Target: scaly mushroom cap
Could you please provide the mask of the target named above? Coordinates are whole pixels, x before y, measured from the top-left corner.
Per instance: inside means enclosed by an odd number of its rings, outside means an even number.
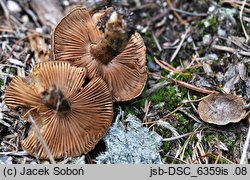
[[[113,113],[112,97],[107,85],[102,79],[98,77],[94,78],[88,82],[85,82],[86,74],[85,68],[78,68],[70,65],[69,63],[56,61],[57,62],[46,62],[38,64],[34,69],[30,76],[24,79],[16,77],[12,80],[6,92],[5,102],[10,109],[14,109],[21,107],[25,109],[26,114],[30,112],[36,121],[45,140],[54,158],[58,158],[68,156],[78,156],[86,153],[92,149],[105,134],[112,121]],[[38,139],[35,131],[31,129],[27,138],[23,140],[22,145],[25,150],[32,155],[38,155],[39,158],[44,159],[48,158],[42,145]]]
[[[246,112],[243,108],[245,104],[245,101],[240,97],[230,94],[211,94],[200,102],[198,106],[198,111],[200,116],[203,121],[213,124],[220,125],[225,125],[229,123],[234,123],[238,122],[242,119],[243,119],[246,113]]]
[[[116,101],[126,101],[134,98],[140,95],[146,83],[147,78],[146,55],[146,49],[142,38],[137,32],[131,36],[127,45],[123,51],[106,64],[97,59],[91,52],[90,48],[102,40],[104,36],[103,32],[99,30],[90,14],[85,8],[76,8],[65,17],[61,21],[54,30],[52,37],[52,46],[54,58],[55,60],[64,61],[69,61],[74,65],[87,68],[89,77],[100,76],[106,81],[113,96]]]

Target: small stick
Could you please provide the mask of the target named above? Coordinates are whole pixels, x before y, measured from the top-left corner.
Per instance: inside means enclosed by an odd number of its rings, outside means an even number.
[[[240,162],[240,164],[246,164],[246,161],[248,149],[250,141],[250,125],[249,126],[248,131],[245,143],[244,142],[243,150]],[[250,117],[248,117],[248,119],[249,125],[250,123]]]
[[[1,62],[5,62],[11,55],[14,50],[15,47],[21,42],[26,40],[30,37],[40,36],[46,38],[48,38],[48,36],[35,32],[31,31],[32,32],[34,33],[28,36],[27,34],[25,37],[24,37],[16,41],[14,45],[13,44],[12,48],[5,59],[1,60],[0,61]]]
[[[189,75],[189,73],[183,73],[183,70],[187,70],[187,69],[200,67],[201,65],[198,61],[196,57],[192,62],[196,61],[198,64],[199,65],[194,65],[192,68],[191,64],[193,63],[190,63],[190,65],[184,69],[176,69],[176,68],[172,66],[168,63],[167,62],[158,60],[155,56],[154,58],[153,58],[156,63],[162,68],[168,71],[183,75]]]
[[[180,9],[174,8],[174,7],[170,10],[176,11],[176,12],[190,16],[196,16],[201,17],[204,16],[202,17],[207,16],[209,15],[206,13],[195,13],[187,11]]]
[[[0,4],[4,12],[6,19],[9,20],[10,14],[7,7],[6,6],[3,1],[4,0],[0,0]]]
[[[241,5],[240,16],[240,20],[243,31],[246,38],[246,42],[250,41],[249,40],[249,37],[246,31],[244,26],[242,17],[244,8],[246,4],[246,0],[244,0],[242,6]]]
[[[151,103],[151,101],[148,102],[147,99],[144,106],[144,108],[145,116],[144,114],[143,122],[146,122],[147,121],[147,117]]]
[[[162,49],[159,42],[156,37],[154,33],[152,31],[152,36],[155,42],[157,47],[160,52],[162,51]]]
[[[161,120],[164,121],[171,115],[178,111],[184,104],[181,105],[174,110],[169,113],[161,118],[159,121]]]
[[[170,0],[166,0],[168,5],[169,5],[169,7],[172,11],[173,9],[174,14],[182,26],[183,23],[184,25],[185,23],[185,22],[177,12],[174,7],[171,1]]]
[[[187,82],[176,80],[171,78],[167,78],[171,81],[174,82],[178,85],[183,86],[181,87],[185,87],[192,90],[206,94],[217,94],[220,92],[216,91],[206,90],[207,89],[200,88],[194,85],[186,83]]]
[[[184,104],[181,105],[174,110],[164,116],[158,120],[149,122],[145,122],[141,124],[146,125],[151,124],[156,125],[154,124],[158,123],[162,121],[165,121],[168,117],[178,111],[183,105]]]
[[[161,140],[163,141],[171,141],[175,140],[188,136],[193,135],[199,132],[199,131],[195,132],[191,132],[177,136],[172,137],[168,138],[165,138]]]
[[[229,47],[219,45],[215,45],[215,44],[211,46],[213,50],[214,49],[224,51],[232,53],[236,53],[238,51],[236,49]]]
[[[168,82],[173,83],[174,83],[181,86],[195,91],[206,94],[217,94],[221,92],[211,90],[207,90],[202,88],[200,88],[194,85],[186,83],[186,82],[173,79],[174,78],[167,78],[163,76],[158,76],[160,77],[167,80]],[[153,74],[152,72],[151,74]]]
[[[206,156],[210,155],[216,158],[218,157],[219,154],[220,155],[220,159],[223,159],[229,163],[234,164],[233,162],[229,160],[225,157],[222,155],[218,153],[216,153],[217,155],[213,154],[209,152],[204,155],[199,156],[198,158],[208,157]],[[195,161],[192,162],[195,163]]]
[[[170,61],[171,62],[174,60],[181,48],[183,43],[184,43],[185,38],[186,40],[187,35],[191,29],[192,28],[188,27],[185,32],[184,36],[182,37],[181,41],[178,46],[171,58]]]
[[[37,134],[37,136],[39,140],[43,146],[45,151],[46,151],[46,155],[47,154],[49,159],[52,164],[56,164],[56,163],[47,145],[47,144],[44,139],[43,136],[40,131],[36,123],[30,113],[29,115],[29,119],[33,126]]]
[[[162,68],[171,72],[173,72],[179,74],[183,74],[182,71],[179,70],[175,68],[166,62],[160,61],[155,57],[153,58],[156,63]]]
[[[214,49],[224,51],[229,52],[234,54],[237,53],[241,55],[248,56],[250,56],[250,53],[246,51],[234,49],[234,48],[224,46],[218,45],[212,45],[211,47]]]

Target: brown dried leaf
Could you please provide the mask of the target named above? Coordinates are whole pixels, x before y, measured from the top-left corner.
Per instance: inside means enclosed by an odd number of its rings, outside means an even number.
[[[246,112],[243,108],[246,103],[245,102],[242,98],[231,94],[211,94],[200,102],[198,106],[198,112],[202,120],[209,123],[219,125],[225,125],[229,123],[234,123],[238,122],[242,119],[244,118]]]

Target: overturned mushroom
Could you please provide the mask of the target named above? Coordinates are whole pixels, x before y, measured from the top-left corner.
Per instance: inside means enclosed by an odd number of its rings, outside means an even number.
[[[246,111],[244,110],[245,102],[242,98],[231,94],[211,94],[200,102],[198,106],[198,111],[200,116],[203,121],[213,124],[220,125],[225,125],[229,123],[234,123],[238,122],[245,117]]]
[[[92,149],[105,134],[112,121],[113,113],[112,97],[107,85],[101,78],[96,77],[87,82],[86,79],[86,72],[85,68],[79,68],[71,65],[67,62],[46,62],[38,64],[27,78],[15,77],[11,82],[6,92],[5,102],[10,109],[15,109],[20,107],[25,110],[22,115],[26,118],[29,112],[35,119],[46,142],[54,158],[58,158],[68,156],[77,156],[86,153]],[[31,129],[27,138],[23,140],[22,145],[25,150],[32,155],[38,155],[39,158],[44,159],[48,158],[42,145],[37,138],[35,131]]]
[[[105,24],[104,31],[98,28],[95,23],[101,16],[100,14],[91,16],[91,14],[85,8],[76,8],[60,21],[55,29],[52,36],[52,46],[54,59],[61,61],[68,61],[77,66],[86,67],[90,78],[97,76],[101,77],[106,81],[115,101],[124,101],[132,99],[140,95],[145,85],[147,78],[146,55],[146,49],[142,37],[137,33],[128,32],[126,25],[119,14],[115,12],[111,13],[110,17]]]

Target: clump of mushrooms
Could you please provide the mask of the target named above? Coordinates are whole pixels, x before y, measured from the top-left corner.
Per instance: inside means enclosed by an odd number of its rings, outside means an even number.
[[[69,61],[70,63],[79,67],[86,67],[90,79],[96,76],[103,78],[108,85],[115,101],[125,101],[130,100],[140,95],[146,83],[147,77],[146,54],[146,49],[142,37],[137,33],[130,33],[126,25],[121,16],[117,12],[112,12],[106,23],[103,31],[99,29],[96,23],[98,20],[102,19],[102,13],[92,15],[88,10],[81,8],[76,8],[63,18],[55,28],[52,37],[52,48],[54,60],[65,61]],[[104,11],[103,14],[107,14]]]
[[[24,110],[22,115],[27,120],[27,114],[32,115],[37,124],[42,135],[50,150],[53,157],[58,158],[69,156],[78,156],[86,153],[93,149],[98,142],[105,134],[112,121],[113,115],[113,111],[112,96],[105,81],[98,77],[86,81],[87,73],[86,69],[82,67],[76,67],[67,62],[54,61],[38,63],[27,78],[15,77],[11,82],[7,90],[4,101],[9,108],[13,110],[20,108]],[[27,138],[22,141],[23,148],[30,154],[34,156],[36,155],[42,159],[47,159],[48,157],[42,144],[38,139],[34,129],[31,129]]]

